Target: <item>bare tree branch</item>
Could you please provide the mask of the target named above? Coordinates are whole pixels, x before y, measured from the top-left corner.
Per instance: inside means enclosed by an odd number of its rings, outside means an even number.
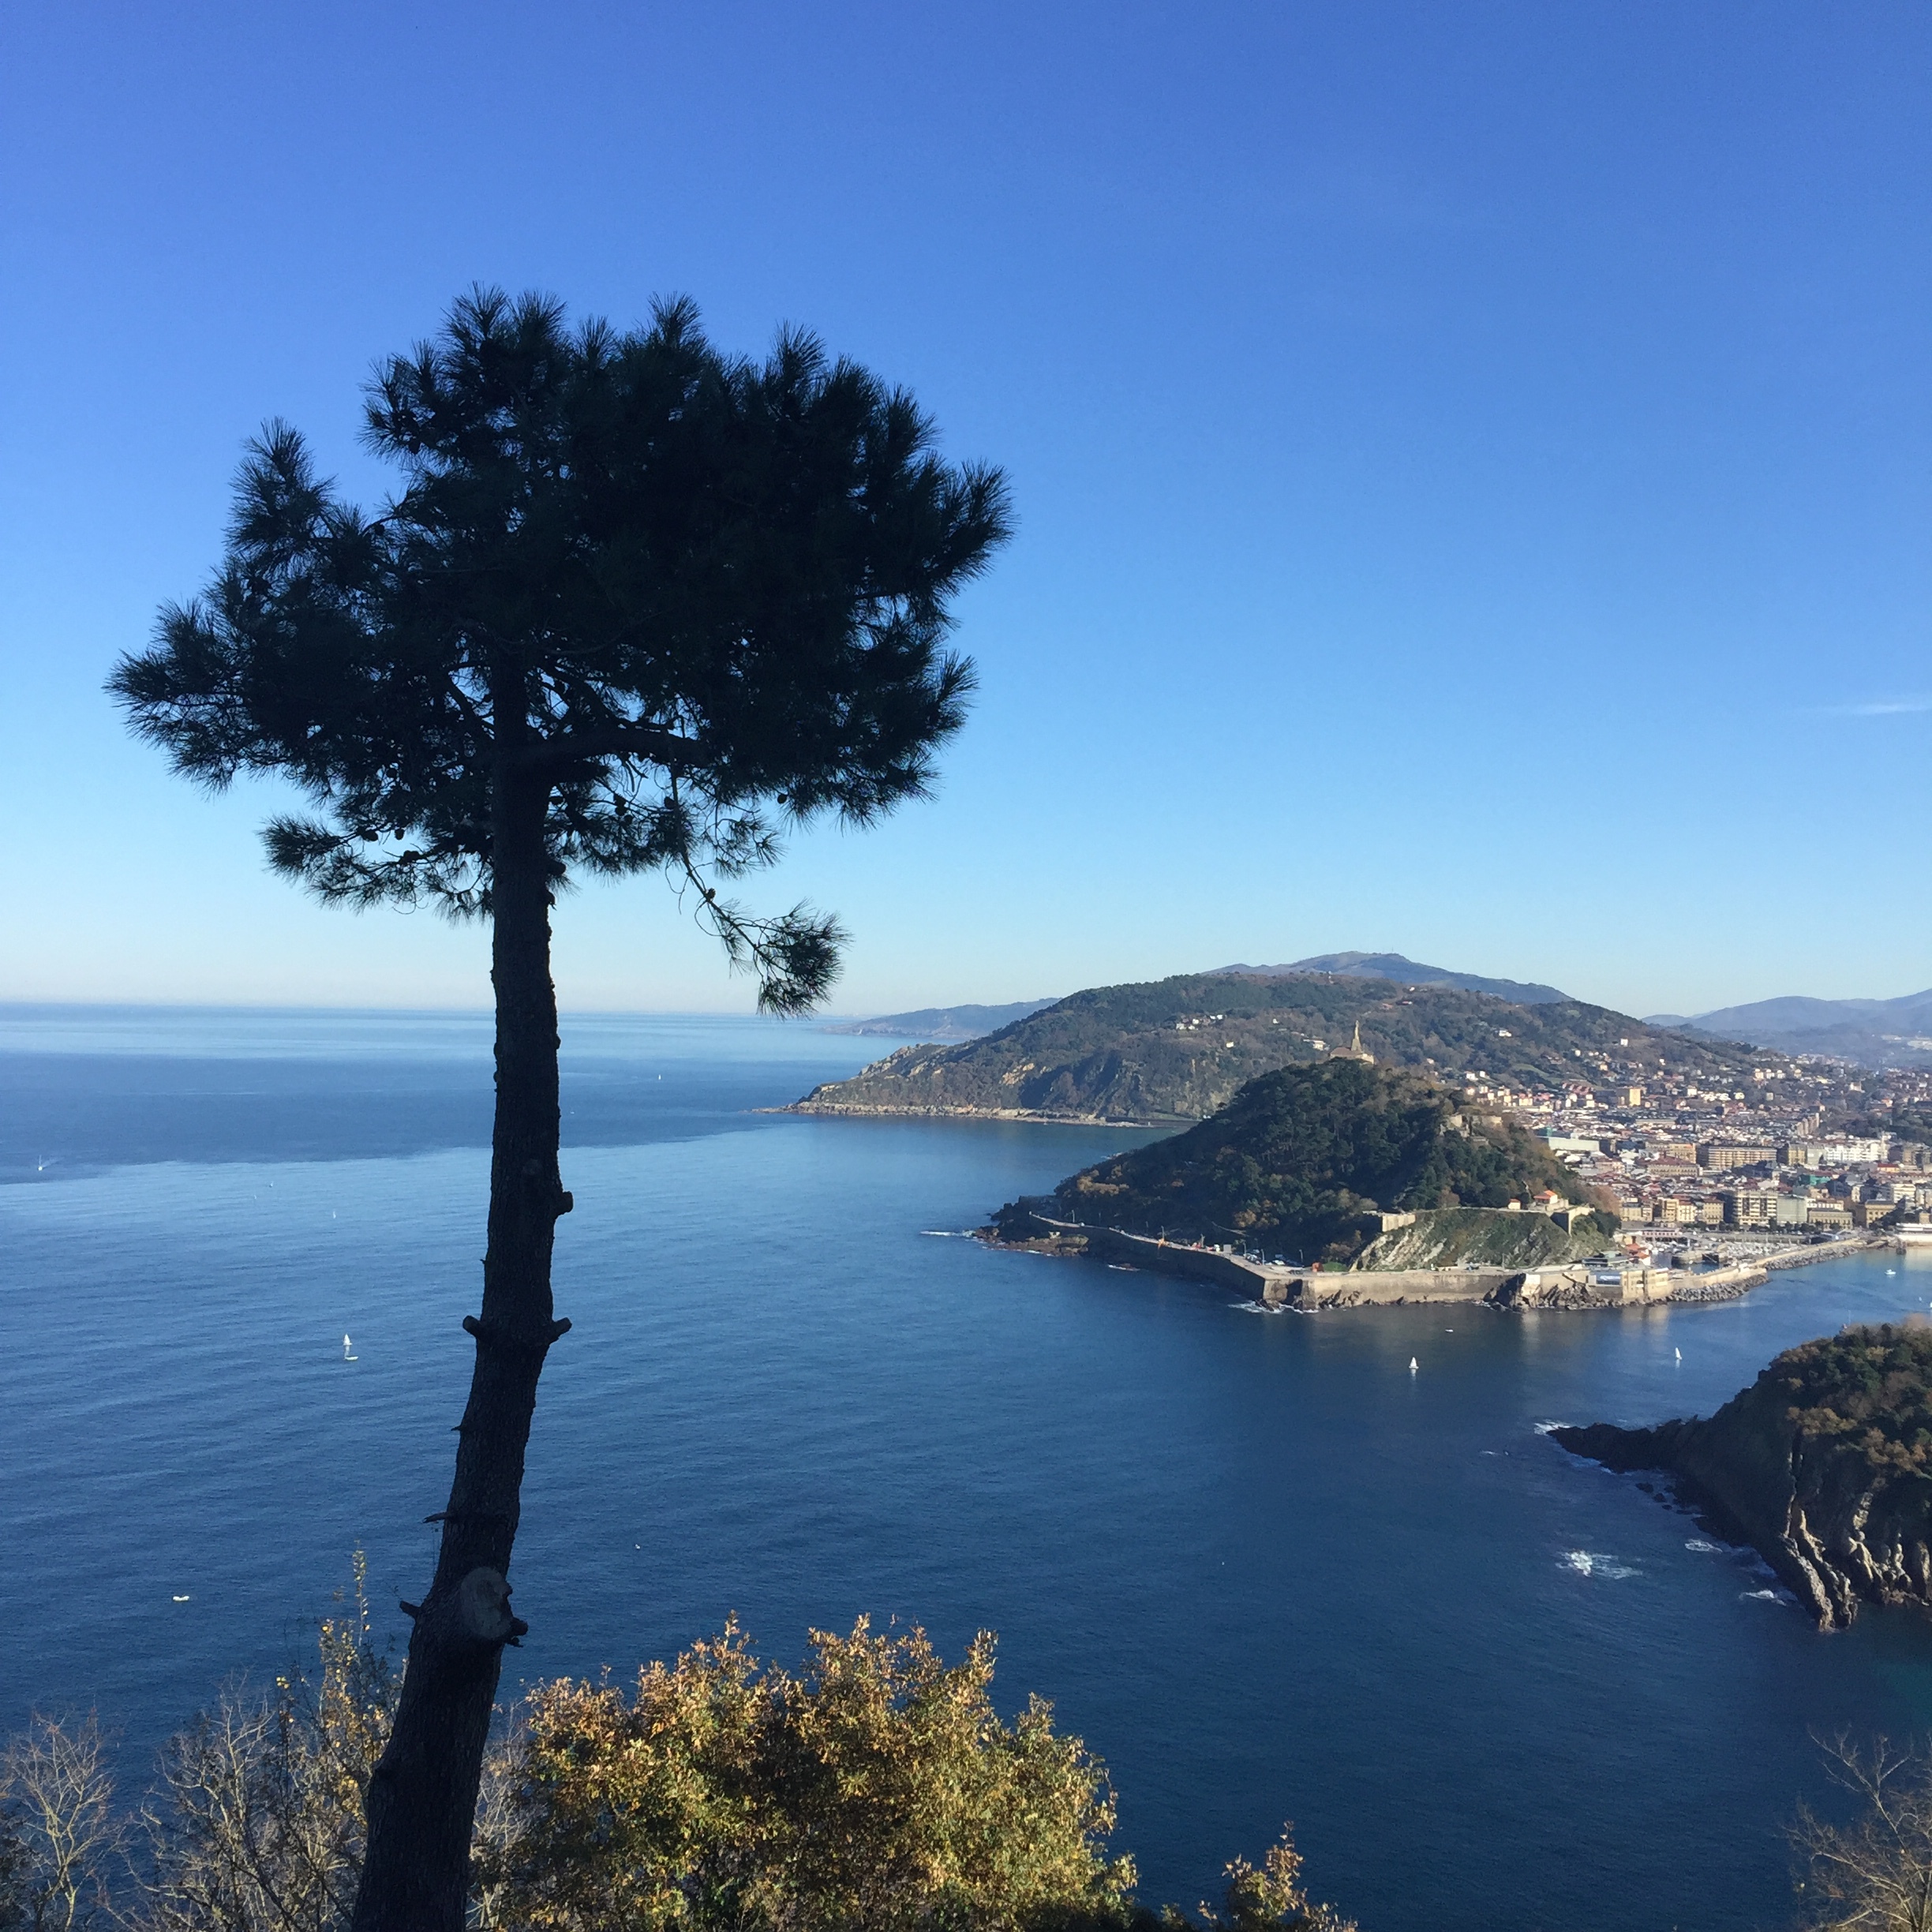
[[[1932,1769],[1922,1754],[1880,1737],[1863,1747],[1842,1732],[1829,1740],[1818,1739],[1829,1778],[1862,1802],[1862,1813],[1848,1826],[1829,1825],[1803,1807],[1790,1836],[1808,1872],[1799,1888],[1812,1911],[1811,1923],[1824,1932],[1932,1932]]]
[[[22,1854],[11,1881],[34,1932],[80,1932],[108,1919],[107,1873],[118,1860],[125,1837],[125,1825],[114,1810],[114,1784],[107,1763],[108,1741],[93,1713],[75,1723],[36,1714],[0,1754],[0,1797]]]

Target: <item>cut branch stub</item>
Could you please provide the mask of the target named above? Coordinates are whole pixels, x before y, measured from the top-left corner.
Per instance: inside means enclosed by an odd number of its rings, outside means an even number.
[[[436,1626],[435,1634],[444,1641],[472,1648],[518,1645],[530,1626],[510,1612],[511,1585],[498,1569],[481,1565],[465,1574],[453,1593],[440,1598],[433,1593],[425,1605],[401,1601],[399,1608],[419,1625],[428,1620]]]
[[[492,1567],[480,1565],[464,1575],[456,1589],[456,1626],[462,1636],[480,1646],[518,1644],[530,1627],[511,1614],[509,1606],[511,1587],[503,1574]]]
[[[480,1348],[487,1348],[507,1354],[543,1354],[572,1327],[569,1318],[559,1318],[549,1324],[548,1332],[536,1337],[521,1336],[506,1331],[501,1324],[472,1315],[462,1317],[462,1327],[476,1340]]]

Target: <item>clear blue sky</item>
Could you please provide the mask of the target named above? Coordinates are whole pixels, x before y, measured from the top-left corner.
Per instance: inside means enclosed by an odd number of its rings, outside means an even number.
[[[126,736],[99,689],[107,665],[215,563],[240,444],[270,414],[295,420],[350,487],[373,499],[385,481],[355,444],[359,386],[373,358],[423,335],[472,280],[541,288],[627,323],[661,290],[692,294],[721,342],[752,350],[793,320],[918,392],[954,452],[1008,467],[1022,534],[960,614],[983,690],[937,798],[867,836],[813,835],[758,889],[836,907],[857,934],[840,1010],[1028,996],[1211,965],[1358,946],[1555,983],[1628,1009],[1691,1009],[1788,991],[1889,995],[1932,983],[1928,794],[1932,13],[1920,5],[1707,0],[1139,6],[91,5],[10,9],[0,51],[6,280],[0,403],[0,997],[481,1004],[483,941],[432,918],[324,912],[265,874],[253,829],[275,801],[260,788],[210,803]],[[558,972],[567,1005],[691,1009],[749,1004],[653,880],[562,908]]]

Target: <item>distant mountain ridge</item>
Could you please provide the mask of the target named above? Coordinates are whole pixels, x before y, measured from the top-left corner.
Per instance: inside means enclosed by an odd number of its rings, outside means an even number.
[[[1047,998],[998,1005],[967,1004],[944,1008],[931,1008],[824,1026],[818,1030],[826,1033],[848,1036],[897,1038],[948,1043],[961,1043],[985,1035],[1058,1002]]]
[[[953,1045],[907,1046],[847,1080],[824,1084],[795,1104],[796,1110],[819,1114],[913,1114],[1177,1124],[1203,1118],[1227,1102],[1247,1080],[1286,1065],[1317,1063],[1351,1046],[1358,1025],[1361,1046],[1380,1064],[1429,1068],[1432,1078],[1459,1082],[1466,1072],[1489,1087],[1546,1088],[1578,1077],[1601,1084],[1664,1062],[1690,1077],[1743,1085],[1754,1061],[1750,1049],[1691,1034],[1662,1032],[1610,1010],[1573,1000],[1525,1005],[1454,986],[1311,972],[1271,975],[1208,974],[1084,990],[983,1038]]]
[[[1932,989],[1893,999],[1825,999],[1788,995],[1709,1011],[1690,1017],[1656,1015],[1646,1024],[1723,1039],[1746,1039],[1788,1053],[1814,1053],[1841,1058],[1874,1068],[1932,1066]]]
[[[1447,985],[1528,1005],[1566,1002],[1571,996],[1553,986],[1462,973],[1415,961],[1399,954],[1387,953],[1342,952],[1316,956],[1286,964],[1267,965],[1236,964],[1215,970],[1221,973],[1271,978],[1303,973],[1326,973],[1390,981],[1408,985]]]
[[[1570,997],[1555,987],[1462,973],[1418,962],[1397,953],[1350,951],[1321,955],[1286,964],[1256,965],[1240,964],[1211,970],[1208,976],[1244,975],[1271,979],[1301,974],[1327,974],[1391,982],[1409,986],[1449,986],[1525,1005],[1561,1002]],[[819,1031],[843,1036],[893,1038],[946,1044],[963,1043],[988,1035],[1059,1003],[1050,998],[995,1005],[970,1004],[924,1009],[825,1025]]]
[[[1787,1054],[1818,1053],[1873,1068],[1932,1066],[1932,989],[1890,999],[1828,999],[1787,995],[1694,1014],[1658,1013],[1628,1024],[1735,1050],[1745,1043]],[[1356,980],[1400,987],[1460,990],[1525,1007],[1571,1006],[1593,1012],[1553,986],[1455,972],[1389,953],[1349,951],[1318,955],[1282,964],[1235,964],[1159,984],[1165,986],[1244,979],[1269,984],[1297,978]],[[994,1005],[969,1004],[928,1008],[825,1026],[826,1033],[962,1046],[983,1040],[1067,1003],[1046,999]],[[1198,1118],[1196,1101],[1178,1095],[1179,1118]],[[965,1103],[964,1111],[986,1110],[990,1095]],[[1129,989],[1102,989],[1073,996],[1077,1001]],[[1331,1014],[1326,1020],[1331,1030],[1342,1021]],[[1075,1080],[1069,1094],[1086,1084]]]

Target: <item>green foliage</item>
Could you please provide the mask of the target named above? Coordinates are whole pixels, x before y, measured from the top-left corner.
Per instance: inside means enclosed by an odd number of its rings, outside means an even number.
[[[1758,1386],[1782,1398],[1785,1422],[1797,1431],[1807,1449],[1828,1453],[1834,1462],[1849,1462],[1874,1477],[1889,1475],[1926,1476],[1932,1469],[1932,1328],[1882,1326],[1853,1327],[1785,1352],[1762,1372]]]
[[[1576,1178],[1517,1124],[1458,1115],[1455,1096],[1411,1072],[1339,1060],[1279,1070],[1250,1081],[1221,1112],[1186,1132],[1100,1163],[1061,1183],[1054,1198],[1066,1218],[1141,1232],[1217,1241],[1232,1238],[1305,1260],[1351,1258],[1376,1230],[1372,1213],[1464,1206],[1499,1208],[1548,1189],[1574,1202],[1583,1198]]]
[[[1229,1866],[1224,1908],[1195,1922],[1170,1908],[1157,1916],[1134,1902],[1133,1860],[1107,1851],[1116,1813],[1105,1769],[1076,1738],[1055,1732],[1050,1706],[1035,1696],[1009,1725],[991,1705],[994,1640],[982,1631],[957,1665],[944,1665],[921,1630],[881,1635],[862,1618],[848,1636],[813,1632],[811,1665],[799,1677],[757,1660],[737,1628],[640,1673],[635,1692],[566,1679],[540,1687],[530,1698],[515,1753],[510,1828],[477,1867],[496,1924],[564,1932],[1354,1932],[1352,1926],[1306,1896],[1299,1856],[1286,1830],[1259,1869],[1239,1859]]]
[[[307,795],[318,816],[278,818],[265,833],[271,863],[328,900],[435,904],[455,916],[489,912],[495,882],[512,865],[545,867],[553,889],[575,873],[668,872],[736,961],[756,967],[766,1005],[792,1010],[815,999],[835,969],[839,929],[805,909],[758,920],[719,897],[713,884],[772,863],[781,827],[831,813],[863,823],[927,787],[933,749],[960,724],[971,667],[943,649],[953,592],[981,570],[1011,524],[998,473],[938,460],[931,425],[908,396],[790,331],[762,363],[724,356],[706,339],[688,301],[659,304],[649,327],[623,335],[594,320],[571,330],[553,301],[481,290],[455,304],[440,336],[381,365],[367,399],[365,440],[401,469],[402,489],[373,517],[336,496],[293,428],[271,424],[241,470],[226,561],[201,597],[162,611],[155,648],[121,661],[109,682],[140,733],[162,746],[182,773],[217,788],[245,771],[276,773]]]
[[[1448,1079],[1470,1072],[1515,1088],[1610,1077],[1601,1069],[1655,1068],[1660,1058],[1694,1076],[1743,1081],[1754,1061],[1752,1050],[1661,1032],[1627,1016],[1572,1000],[1525,1006],[1456,988],[1309,973],[1271,978],[1204,974],[1084,990],[986,1037],[952,1047],[908,1046],[849,1080],[826,1084],[801,1103],[812,1108],[1020,1114],[1159,1123],[1202,1118],[1227,1103],[1247,1080],[1283,1066],[1320,1063],[1360,1024],[1363,1046],[1380,1063],[1413,1066]]]
[[[982,1632],[959,1665],[944,1666],[921,1631],[882,1636],[862,1619],[848,1637],[814,1632],[812,1666],[799,1678],[758,1662],[736,1629],[641,1674],[633,1698],[610,1686],[560,1682],[532,1695],[521,1756],[521,1827],[487,1875],[500,1885],[509,1923],[550,1928],[677,1927],[837,1932],[932,1926],[956,1932],[1125,1922],[1133,1877],[1132,1861],[1105,1855],[1115,1814],[1104,1770],[1075,1739],[1054,1732],[1050,1706],[1035,1698],[1009,1727],[992,1708],[993,1639]]]
[[[1414,1223],[1380,1234],[1357,1258],[1356,1265],[1366,1269],[1454,1268],[1465,1265],[1522,1270],[1563,1267],[1600,1252],[1619,1226],[1615,1215],[1593,1212],[1578,1218],[1567,1229],[1541,1213],[1499,1214],[1487,1209],[1443,1208],[1421,1211]]]

